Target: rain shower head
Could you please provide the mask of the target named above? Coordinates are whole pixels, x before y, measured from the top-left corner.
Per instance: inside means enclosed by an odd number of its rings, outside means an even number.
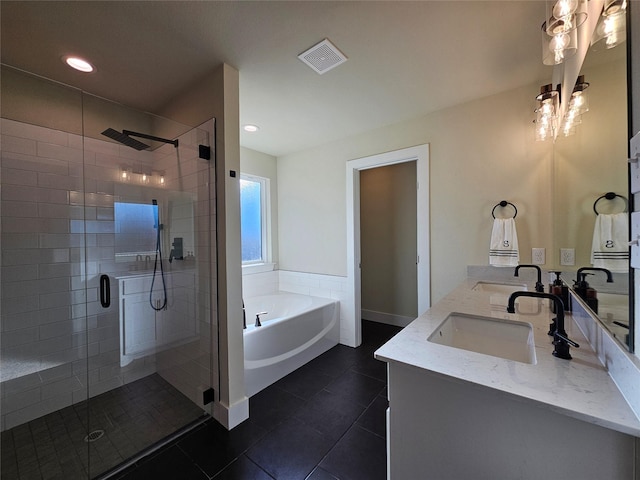
[[[112,128],[109,128],[102,132],[102,134],[123,144],[139,151],[149,148],[151,146],[132,138],[128,135],[117,131]]]
[[[149,148],[151,146],[130,137],[137,137],[160,142],[171,144],[176,148],[178,148],[178,140],[171,140],[142,133],[140,133],[128,130],[123,130],[121,133],[111,128],[107,128],[102,134],[119,142],[125,145],[140,151]]]

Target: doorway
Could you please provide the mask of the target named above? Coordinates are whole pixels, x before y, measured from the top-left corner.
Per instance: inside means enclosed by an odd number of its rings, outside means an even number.
[[[417,194],[416,161],[411,161],[362,170],[360,174],[361,292],[361,311],[362,319],[403,327],[417,317],[417,227],[416,198]]]
[[[417,290],[418,316],[430,307],[429,208],[429,145],[425,144],[353,160],[347,162],[347,200],[347,294],[351,308],[343,314],[342,343],[355,347],[362,342],[361,322],[362,314],[361,248],[360,187],[360,172],[364,170],[406,162],[415,162],[417,183],[416,206],[416,234]]]

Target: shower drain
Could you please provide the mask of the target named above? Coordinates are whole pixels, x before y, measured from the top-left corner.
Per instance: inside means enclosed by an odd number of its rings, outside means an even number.
[[[84,439],[84,441],[89,443],[97,440],[101,438],[104,434],[104,430],[97,430],[90,432]]]

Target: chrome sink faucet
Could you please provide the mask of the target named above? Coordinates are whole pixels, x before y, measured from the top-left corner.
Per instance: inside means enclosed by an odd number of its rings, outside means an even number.
[[[535,285],[535,292],[544,292],[544,286],[542,282],[542,275],[541,268],[537,265],[522,264],[515,267],[514,277],[519,277],[519,268],[535,268],[537,271],[537,281]]]
[[[553,355],[559,358],[569,360],[573,357],[570,354],[570,345],[578,349],[580,345],[568,338],[564,326],[564,306],[561,298],[556,295],[540,292],[517,291],[510,295],[508,303],[507,312],[511,313],[515,313],[515,299],[522,296],[538,298],[546,298],[555,302],[557,315],[552,323],[553,337],[553,343],[554,347]],[[549,333],[551,336],[551,329]]]

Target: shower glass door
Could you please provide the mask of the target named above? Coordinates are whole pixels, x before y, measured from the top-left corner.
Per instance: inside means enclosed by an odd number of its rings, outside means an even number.
[[[49,478],[84,479],[97,477],[132,458],[156,442],[212,412],[203,395],[216,383],[216,337],[211,328],[212,241],[211,208],[213,169],[210,161],[200,158],[199,145],[209,146],[214,123],[195,129],[126,108],[86,94],[76,89],[2,65],[0,177],[1,252],[0,279],[0,354],[1,479]],[[172,144],[142,138],[150,147],[139,152],[102,134],[107,128],[132,130],[171,140]]]
[[[2,297],[0,368],[1,414],[1,444],[0,475],[1,479],[48,478],[87,478],[89,470],[88,415],[82,405],[87,396],[86,372],[89,355],[87,319],[85,313],[84,265],[83,198],[82,93],[78,90],[2,65],[1,146],[1,199],[0,203],[2,264],[0,281]]]
[[[83,98],[84,122],[84,220],[76,225],[85,232],[85,274],[89,361],[87,366],[90,475],[95,477],[207,414],[212,404],[204,404],[204,394],[212,387],[211,296],[210,174],[213,170],[209,161],[200,157],[200,145],[209,146],[210,132],[206,128],[192,128],[85,94]]]

